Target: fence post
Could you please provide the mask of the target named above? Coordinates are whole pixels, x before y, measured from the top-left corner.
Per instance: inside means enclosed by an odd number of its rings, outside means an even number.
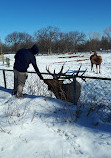
[[[6,81],[5,70],[3,70],[3,75],[5,88],[7,88],[6,85]]]
[[[76,77],[77,76],[73,75],[73,79],[74,87],[74,95],[73,99],[75,99],[73,101],[74,105],[77,105],[76,94]]]

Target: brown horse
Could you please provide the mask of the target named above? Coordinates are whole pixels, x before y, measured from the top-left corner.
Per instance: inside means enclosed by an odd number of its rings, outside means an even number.
[[[94,63],[96,66],[96,70],[98,74],[98,70],[97,66],[99,66],[99,74],[100,72],[100,68],[102,61],[102,57],[97,55],[97,53],[95,51],[94,54],[90,56],[91,66],[91,72],[93,70],[94,71],[93,67]]]

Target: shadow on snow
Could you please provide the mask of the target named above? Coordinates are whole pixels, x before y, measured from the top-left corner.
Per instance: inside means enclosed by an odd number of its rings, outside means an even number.
[[[81,114],[80,116],[76,121],[76,110],[77,106],[74,106],[74,105],[70,103],[66,103],[63,101],[61,101],[57,99],[48,97],[44,97],[46,100],[47,101],[52,103],[52,106],[50,106],[50,110],[47,110],[43,112],[37,112],[37,114],[43,118],[44,118],[45,121],[47,118],[49,123],[58,124],[62,124],[62,125],[67,123],[70,124],[71,124],[71,126],[77,125],[83,127],[90,129],[88,130],[93,130],[97,132],[99,131],[104,132],[109,132],[107,133],[111,132],[111,125],[110,123],[108,124],[109,123],[99,122],[100,123],[96,126],[92,125],[91,122],[92,120],[88,117],[84,115],[84,117],[81,117]],[[6,92],[10,94],[12,94],[12,89],[5,89],[5,88],[0,86],[0,90]],[[43,96],[30,95],[26,95],[25,98],[43,98]],[[45,109],[47,107],[41,107]],[[57,107],[54,105],[57,104]],[[2,98],[3,100],[3,97]]]

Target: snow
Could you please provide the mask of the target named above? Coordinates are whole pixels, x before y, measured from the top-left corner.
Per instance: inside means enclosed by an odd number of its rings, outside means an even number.
[[[111,102],[111,81],[97,80],[87,80],[85,84],[80,78],[79,80],[82,86],[82,90],[80,100],[77,107],[69,103],[65,103],[65,102],[52,97],[50,99],[50,92],[45,93],[45,89],[48,87],[44,84],[44,88],[39,86],[38,89],[31,91],[27,91],[28,86],[35,83],[33,83],[31,74],[29,75],[28,80],[24,89],[24,92],[28,92],[28,95],[23,98],[25,99],[19,99],[11,95],[11,91],[13,84],[13,72],[6,72],[7,80],[7,89],[4,88],[3,78],[1,70],[0,72],[0,138],[0,158],[67,158],[111,158],[111,112],[110,108]],[[46,72],[46,66],[49,66],[50,71],[53,73],[54,69],[58,72],[65,61],[64,69],[64,73],[67,69],[74,70],[78,70],[78,69],[82,63],[82,70],[87,70],[85,74],[87,76],[104,77],[111,78],[111,53],[97,52],[98,54],[102,56],[103,61],[101,67],[101,74],[96,74],[95,72],[91,72],[90,67],[90,53],[80,53],[69,55],[68,54],[62,55],[51,55],[53,56],[40,55],[36,57],[38,66],[41,72]],[[10,67],[7,67],[6,62],[4,66],[0,60],[0,69],[4,68],[7,69],[13,69],[14,55],[8,54],[4,57],[9,57],[11,61]],[[102,104],[100,103],[105,104],[105,108],[102,108],[97,111],[93,111],[88,113],[92,105],[95,109]],[[80,107],[82,111],[77,119],[75,111]],[[29,71],[34,71],[32,66],[30,64]],[[43,84],[43,81],[37,81],[42,84]],[[69,58],[72,56],[80,56],[76,57]],[[76,61],[81,59],[85,61]],[[84,105],[81,108],[80,104]]]

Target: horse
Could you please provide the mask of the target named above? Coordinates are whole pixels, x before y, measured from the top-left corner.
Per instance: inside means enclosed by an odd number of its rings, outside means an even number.
[[[102,57],[97,55],[97,53],[95,51],[94,54],[90,56],[91,66],[91,72],[93,70],[94,71],[93,67],[94,63],[96,66],[96,70],[98,74],[98,68],[97,68],[99,65],[99,74],[100,72],[100,68],[102,61]]]

